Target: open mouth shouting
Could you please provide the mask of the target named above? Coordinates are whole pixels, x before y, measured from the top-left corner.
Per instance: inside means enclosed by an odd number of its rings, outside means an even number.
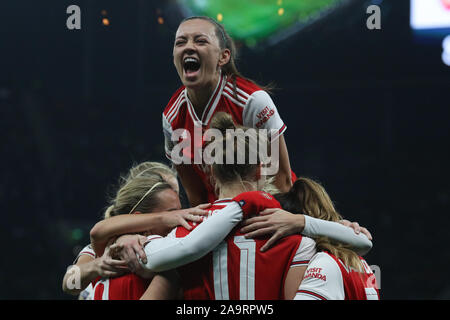
[[[200,61],[197,58],[193,57],[185,57],[183,61],[183,67],[185,78],[188,80],[195,80],[195,77],[198,75],[201,65]]]

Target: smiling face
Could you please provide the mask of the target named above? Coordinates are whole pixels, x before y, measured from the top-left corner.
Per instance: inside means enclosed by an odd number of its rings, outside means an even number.
[[[192,19],[184,22],[180,25],[176,33],[173,52],[174,64],[182,82],[188,89],[196,89],[208,87],[214,87],[219,78],[221,66],[227,63],[230,57],[228,49],[221,50],[216,34],[215,27],[211,22],[200,19]]]

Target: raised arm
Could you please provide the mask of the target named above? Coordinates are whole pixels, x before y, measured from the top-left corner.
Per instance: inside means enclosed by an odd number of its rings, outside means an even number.
[[[279,138],[279,168],[278,172],[275,177],[275,186],[282,192],[288,192],[292,185],[291,169],[288,152],[284,137],[282,134]]]
[[[196,206],[200,204],[208,202],[207,195],[207,191],[203,183],[200,178],[195,172],[192,165],[181,164],[179,165],[175,165],[176,170],[181,181],[181,183],[185,191],[191,206]]]
[[[132,233],[138,233],[147,231],[153,234],[164,235],[171,231],[175,227],[180,225],[189,229],[191,227],[186,221],[192,221],[197,222],[201,221],[200,215],[204,215],[208,212],[202,209],[206,206],[201,205],[194,208],[159,213],[143,214],[119,215],[103,220],[97,223],[90,231],[91,244],[98,257],[102,255],[109,240],[123,234]]]

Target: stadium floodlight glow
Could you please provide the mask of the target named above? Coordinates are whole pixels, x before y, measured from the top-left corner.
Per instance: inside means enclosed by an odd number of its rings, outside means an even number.
[[[183,12],[184,16],[208,16],[216,19],[223,24],[231,36],[235,39],[251,47],[264,41],[271,43],[277,42],[277,40],[283,39],[301,29],[306,25],[319,18],[346,0],[255,0],[251,1],[233,0],[178,0],[178,3]]]
[[[410,11],[410,25],[416,37],[420,39],[440,39],[450,33],[450,0],[411,0]]]

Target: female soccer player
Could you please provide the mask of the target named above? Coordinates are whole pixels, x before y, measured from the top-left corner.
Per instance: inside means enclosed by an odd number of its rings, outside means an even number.
[[[238,71],[235,64],[236,50],[233,41],[225,30],[224,27],[209,17],[190,17],[181,22],[176,33],[173,51],[174,64],[183,85],[174,94],[167,105],[162,116],[166,155],[174,164],[192,206],[216,200],[217,196],[210,181],[211,175],[202,158],[203,142],[202,135],[210,126],[212,117],[218,112],[227,112],[235,122],[249,128],[273,130],[272,141],[278,141],[279,169],[275,179],[275,185],[283,192],[290,189],[293,174],[290,167],[288,152],[283,135],[286,128],[269,94],[251,80],[242,76]],[[186,146],[182,151],[176,145]]]
[[[179,203],[178,196],[179,187],[175,173],[167,166],[161,163],[151,162],[144,162],[131,168],[126,176],[120,178],[120,183],[116,196],[111,200],[111,204],[105,212],[104,218],[111,222],[105,225],[102,221],[96,225],[91,233],[94,239],[97,252],[89,245],[82,249],[73,264],[78,268],[80,280],[78,287],[69,281],[74,273],[74,268],[68,268],[63,280],[63,291],[73,295],[79,295],[83,299],[89,298],[92,288],[91,282],[98,277],[116,277],[127,272],[125,263],[110,258],[107,252],[103,253],[111,237],[106,240],[102,237],[105,233],[109,235],[122,234],[119,215],[130,213],[130,211],[139,212],[161,212],[150,215],[139,215],[140,220],[135,220],[135,226],[127,224],[127,229],[137,232],[153,229],[153,233],[164,234],[171,230],[175,226],[184,224],[186,227],[188,220],[198,221],[193,214],[203,214],[203,210],[197,208],[173,211],[168,215],[164,213],[170,204],[171,209]],[[159,197],[163,197],[165,201],[159,201]]]
[[[354,252],[341,244],[337,244],[324,237],[315,238],[318,253],[311,259],[302,282],[297,291],[295,299],[299,300],[379,300],[379,293],[374,274],[365,260]],[[302,213],[317,218],[329,221],[340,221],[342,217],[337,212],[328,194],[320,184],[310,179],[300,178],[294,184],[290,191],[277,197],[285,209],[293,213]]]

